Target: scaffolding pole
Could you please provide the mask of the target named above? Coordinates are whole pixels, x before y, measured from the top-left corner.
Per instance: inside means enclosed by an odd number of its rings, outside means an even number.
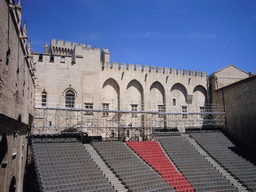
[[[37,134],[58,134],[72,128],[78,131],[85,132],[92,136],[101,136],[104,138],[125,138],[126,140],[134,138],[140,138],[145,139],[152,138],[152,132],[161,129],[176,129],[181,132],[183,127],[184,129],[192,127],[201,128],[208,125],[215,126],[225,125],[225,108],[221,106],[206,104],[203,111],[197,112],[170,112],[151,110],[148,109],[143,111],[121,110],[115,110],[111,109],[107,110],[101,109],[75,108],[43,106],[35,106],[35,111],[34,122],[32,130],[32,134],[36,135]],[[108,115],[103,117],[103,113]]]

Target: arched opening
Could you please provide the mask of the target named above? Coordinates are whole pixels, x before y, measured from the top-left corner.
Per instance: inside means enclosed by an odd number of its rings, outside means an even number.
[[[15,177],[13,177],[10,184],[9,191],[10,192],[15,192],[16,190],[16,181]]]
[[[110,78],[106,80],[103,85],[102,88],[103,91],[102,92],[103,108],[106,104],[110,104],[108,106],[109,109],[118,110],[119,110],[120,100],[120,89],[118,84],[114,79]]]
[[[159,113],[158,118],[156,121],[156,127],[162,128],[166,128],[166,116],[163,114],[160,113],[164,113],[166,110],[165,92],[165,90],[163,86],[160,82],[156,81],[150,87],[150,101],[153,101],[151,102],[150,103],[150,109],[153,110],[157,110]]]
[[[193,93],[193,97],[195,102],[201,105],[205,105],[203,104],[207,103],[207,93],[206,89],[202,86],[200,85],[198,85],[194,88]]]
[[[1,136],[0,137],[1,137],[0,148],[0,164],[2,164],[2,162],[8,150],[7,140],[6,133],[5,133]]]
[[[172,97],[176,100],[176,104],[178,104],[185,105],[187,100],[187,91],[184,85],[180,84],[181,83],[177,83],[173,85],[171,89],[171,93]]]
[[[141,84],[136,80],[132,80],[132,82],[131,80],[127,86],[126,99],[129,104],[137,104],[139,108],[139,110],[143,110],[143,88]]]
[[[203,126],[203,119],[207,117],[208,116],[204,113],[205,111],[205,105],[207,101],[207,92],[205,88],[201,85],[198,85],[194,88],[193,93],[193,97],[194,109],[198,112],[200,112],[200,115],[198,117],[202,118],[202,122],[197,125],[199,127]]]
[[[130,81],[127,86],[126,89],[126,104],[127,102],[126,108],[131,111],[133,112],[138,111],[143,111],[144,109],[144,97],[143,88],[140,82],[134,79],[135,80]],[[127,118],[126,122],[130,122],[127,124],[131,123],[134,127],[143,127],[144,125],[144,116],[141,114],[135,113],[131,113],[131,116],[127,116],[126,118]],[[144,135],[143,136],[144,138]]]
[[[175,112],[183,112],[182,118],[187,118],[188,107],[187,98],[187,91],[184,85],[180,83],[176,83],[171,87],[171,91],[170,91],[173,104],[173,109],[171,109]],[[175,118],[176,120],[180,117],[176,116]],[[177,123],[175,126],[179,126]]]
[[[154,107],[152,108],[155,108],[155,106],[160,105],[165,105],[165,92],[164,88],[160,82],[157,81],[153,83],[150,87],[150,101],[154,101]]]
[[[42,92],[42,97],[41,104],[42,106],[46,106],[47,104],[47,93],[44,89]]]
[[[66,90],[65,99],[65,106],[70,108],[74,108],[75,102],[75,94],[72,90],[68,90],[67,92]]]
[[[109,113],[108,110],[120,110],[120,89],[118,84],[117,81],[112,78],[109,78],[103,83],[102,88],[102,108],[104,111],[102,114],[102,115],[106,121],[104,121],[102,125],[104,126],[106,125],[107,126],[109,122],[116,122],[120,122],[120,113]],[[116,136],[120,137],[120,130],[118,129],[116,133],[116,129],[113,129],[106,133],[107,136],[109,134],[110,137],[114,137]],[[114,126],[118,126],[118,123],[117,124]]]

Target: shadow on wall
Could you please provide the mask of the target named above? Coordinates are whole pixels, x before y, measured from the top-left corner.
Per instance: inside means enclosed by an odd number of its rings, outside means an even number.
[[[0,149],[0,163],[2,166],[2,163],[6,154],[8,150],[7,141],[6,133],[5,133],[1,136]]]
[[[10,187],[9,188],[9,192],[15,192],[16,190],[16,180],[14,176],[11,181]]]

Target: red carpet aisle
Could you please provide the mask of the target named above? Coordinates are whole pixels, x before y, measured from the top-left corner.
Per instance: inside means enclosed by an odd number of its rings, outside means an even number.
[[[167,181],[170,185],[176,189],[177,191],[181,192],[185,191],[191,192],[195,191],[183,175],[178,172],[166,156],[162,150],[157,141],[146,141],[138,142],[140,141],[136,141],[132,142],[127,142],[128,146],[129,146],[144,160],[150,165],[158,172],[162,175],[163,179]]]

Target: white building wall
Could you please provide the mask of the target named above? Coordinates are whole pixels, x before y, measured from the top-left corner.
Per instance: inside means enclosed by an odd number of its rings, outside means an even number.
[[[64,108],[65,104],[65,92],[72,89],[76,94],[74,107],[78,108],[80,107],[84,108],[86,103],[93,103],[93,109],[102,109],[104,104],[109,103],[109,109],[124,110],[132,110],[132,105],[137,105],[137,110],[158,111],[161,104],[166,112],[181,112],[181,106],[187,106],[189,112],[200,112],[200,106],[204,106],[206,94],[206,72],[198,72],[171,68],[173,69],[143,65],[145,66],[121,63],[110,63],[110,54],[108,50],[103,49],[102,54],[100,48],[92,48],[90,46],[74,44],[67,46],[71,46],[73,51],[69,54],[64,54],[54,52],[44,53],[44,57],[43,62],[37,62],[36,67],[37,84],[36,93],[36,100],[40,103],[43,89],[47,92],[48,105],[54,106],[58,105]],[[150,115],[134,115],[127,113],[119,116],[111,112],[106,118],[103,114],[99,116],[97,113],[97,118],[102,118],[103,120],[114,121],[121,120],[124,126],[131,125],[137,127],[148,126],[142,122],[150,119]],[[58,42],[54,44],[54,49],[58,50],[58,46],[62,45],[62,49],[67,50],[63,41]],[[163,127],[168,125],[163,123],[168,117],[157,117],[155,118],[161,122],[159,126]],[[38,60],[40,53],[34,53],[34,60]],[[50,62],[51,53],[54,57],[54,62]],[[65,63],[61,63],[61,59],[65,56]],[[173,99],[176,99],[176,106],[173,106]],[[92,120],[96,114],[91,115]],[[51,45],[50,50],[54,50]]]

